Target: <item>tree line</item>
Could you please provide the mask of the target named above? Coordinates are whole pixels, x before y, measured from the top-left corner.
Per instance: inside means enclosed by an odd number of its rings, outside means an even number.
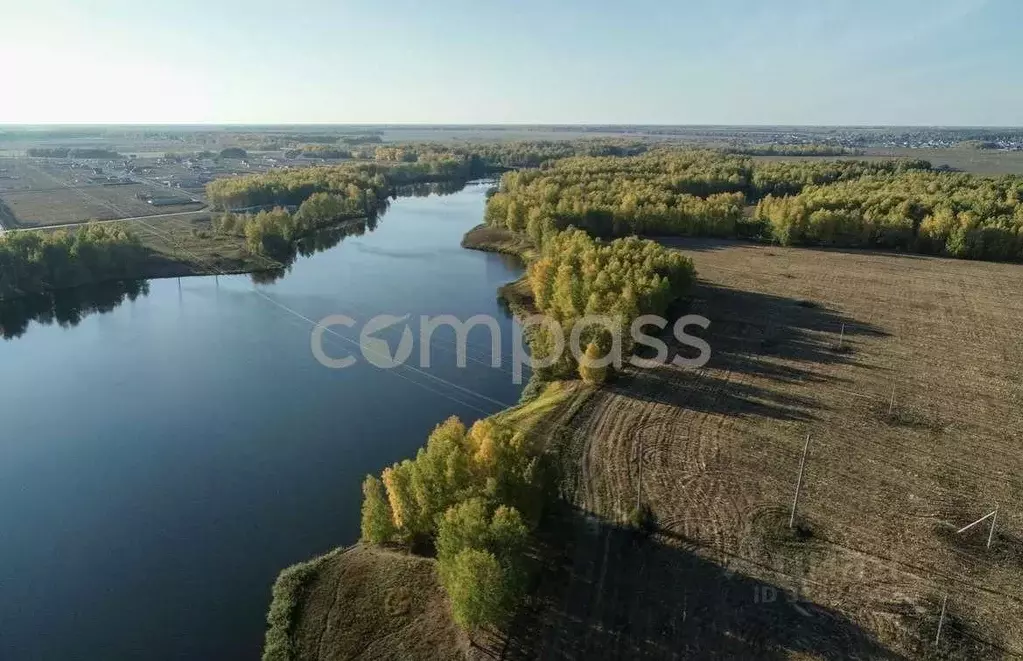
[[[739,144],[723,148],[722,153],[738,154],[752,156],[826,156],[863,155],[863,150],[853,149],[835,145],[819,144]]]
[[[133,278],[148,257],[148,253],[136,235],[124,229],[107,224],[87,225],[72,232],[57,231],[52,233],[32,232],[8,232],[0,237],[0,299],[14,298],[20,296],[104,281]]]
[[[249,252],[265,255],[280,260],[293,252],[293,244],[301,237],[344,220],[375,217],[380,209],[386,205],[386,198],[382,199],[362,189],[352,188],[345,194],[320,192],[314,193],[299,205],[294,213],[283,207],[278,207],[253,213],[242,213],[226,212],[215,217],[212,228],[218,233],[244,236]]]
[[[207,185],[207,197],[215,208],[227,211],[256,207],[297,206],[316,193],[326,193],[346,198],[384,199],[395,186],[426,182],[467,178],[470,170],[466,164],[450,160],[394,165],[371,163],[349,163],[282,170],[277,170],[231,178],[214,180]]]
[[[771,238],[783,244],[876,247],[964,258],[1023,262],[1023,177],[1009,176],[993,179],[958,173],[915,171],[899,173],[881,173],[826,185],[807,186],[797,194],[777,197],[769,196],[759,202],[754,217],[768,224]]]
[[[655,149],[638,156],[622,158],[565,158],[544,168],[507,173],[486,207],[487,223],[530,235],[537,242],[546,234],[575,225],[595,236],[666,235],[756,238],[794,245],[830,245],[886,248],[967,258],[1023,261],[1023,178],[1014,175],[992,178],[934,170],[923,160],[759,162],[738,155],[704,150]]]

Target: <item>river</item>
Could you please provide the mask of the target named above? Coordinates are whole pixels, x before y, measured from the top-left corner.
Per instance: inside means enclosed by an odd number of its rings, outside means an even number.
[[[315,254],[298,257],[288,273],[270,284],[255,284],[249,275],[156,280],[95,302],[58,304],[56,313],[0,314],[7,340],[0,340],[2,434],[0,438],[0,658],[7,660],[130,659],[258,659],[272,582],[283,567],[357,540],[362,477],[415,453],[433,427],[451,414],[469,421],[517,401],[521,389],[509,375],[512,320],[496,299],[496,287],[521,275],[521,268],[506,257],[461,249],[460,237],[483,218],[485,185],[475,183],[454,194],[397,198],[372,229]],[[336,326],[324,338],[324,351],[335,358],[354,353],[359,362],[343,370],[323,367],[311,352],[311,321],[339,313],[361,321],[382,313],[397,315],[493,315],[503,334],[504,368],[489,367],[489,338],[482,327],[472,331],[469,366],[455,367],[453,332],[436,332],[430,368],[420,371],[418,336],[410,366],[387,370],[369,364],[354,345],[360,329]]]

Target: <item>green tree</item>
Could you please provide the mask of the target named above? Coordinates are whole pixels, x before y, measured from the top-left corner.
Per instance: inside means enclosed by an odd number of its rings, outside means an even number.
[[[488,547],[490,542],[490,524],[488,520],[486,504],[481,498],[474,498],[451,507],[440,521],[436,545],[438,559],[444,563],[449,562],[463,550],[473,548],[479,549]]]
[[[364,498],[362,508],[361,537],[363,541],[377,544],[392,541],[396,532],[391,508],[384,494],[383,485],[380,480],[369,474],[364,480],[362,489]]]
[[[489,551],[469,548],[461,551],[448,564],[442,575],[442,581],[451,602],[453,618],[458,625],[467,631],[475,631],[485,627],[496,627],[506,622],[510,613],[511,594],[505,572],[496,557]]]
[[[602,352],[596,342],[591,342],[587,347],[585,352],[579,363],[579,374],[583,381],[592,385],[600,385],[606,382],[608,366],[599,366],[594,363],[602,357]]]

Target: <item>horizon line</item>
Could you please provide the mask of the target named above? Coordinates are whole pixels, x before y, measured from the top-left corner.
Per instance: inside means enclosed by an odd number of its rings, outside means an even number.
[[[740,128],[931,128],[966,129],[1023,129],[1023,125],[972,124],[885,124],[881,123],[837,124],[735,123],[624,123],[559,122],[541,123],[519,122],[438,123],[424,122],[227,122],[41,122],[37,123],[23,122],[0,122],[0,128],[13,127],[23,128],[48,127],[273,127],[298,127],[302,126],[329,127],[357,126],[362,127],[410,127],[421,128],[430,127],[463,128],[492,127],[547,128],[572,127],[589,128],[713,128],[719,127]]]

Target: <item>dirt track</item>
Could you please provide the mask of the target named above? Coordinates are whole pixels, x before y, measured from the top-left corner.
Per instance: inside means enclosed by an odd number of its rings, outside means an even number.
[[[1023,653],[1023,452],[1019,451],[1023,428],[1023,333],[1023,267],[871,253],[792,249],[704,241],[679,243],[695,260],[701,281],[689,308],[713,321],[705,335],[715,354],[700,371],[670,367],[632,372],[592,397],[574,419],[568,488],[580,511],[575,542],[560,579],[547,579],[546,633],[530,635],[529,649],[541,658],[734,658],[735,654],[772,658],[845,658],[856,649],[861,656],[1016,658]],[[652,506],[660,533],[644,545],[616,528],[640,501]],[[800,533],[788,530],[789,510],[806,433],[812,436],[798,518]],[[999,513],[991,550],[985,548],[989,528],[984,523],[958,537],[954,531],[997,507]],[[933,645],[944,595],[950,598],[940,646]],[[755,599],[761,584],[783,596],[766,605]],[[696,614],[685,603],[703,604]]]

